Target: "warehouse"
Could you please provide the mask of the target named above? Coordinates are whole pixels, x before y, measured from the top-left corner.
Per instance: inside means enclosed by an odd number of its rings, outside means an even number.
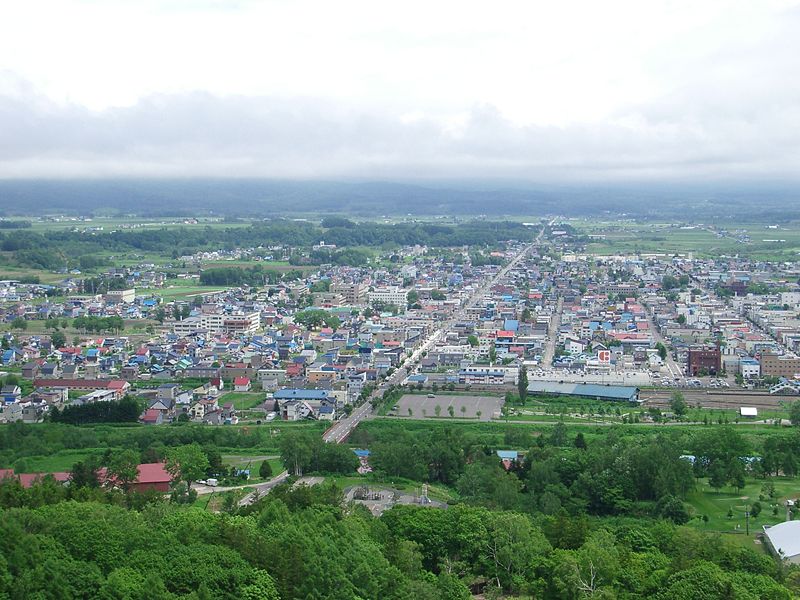
[[[764,526],[764,536],[771,551],[781,559],[793,564],[800,564],[800,521],[786,521],[770,527]]]
[[[541,381],[529,382],[528,391],[530,395],[548,395],[571,396],[599,400],[627,402],[640,402],[638,387],[575,383],[561,383]]]

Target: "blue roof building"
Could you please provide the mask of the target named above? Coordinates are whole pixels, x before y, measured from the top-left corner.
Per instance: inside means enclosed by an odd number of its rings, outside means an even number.
[[[332,398],[330,390],[314,389],[284,388],[277,391],[273,394],[274,399],[279,400],[323,400]]]
[[[639,402],[639,389],[635,387],[577,383],[561,383],[542,381],[529,382],[528,389],[529,394],[539,394],[573,396],[601,400],[635,402]]]

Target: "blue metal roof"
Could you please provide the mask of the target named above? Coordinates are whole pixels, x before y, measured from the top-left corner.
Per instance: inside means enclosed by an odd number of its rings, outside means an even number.
[[[529,382],[528,389],[529,393],[542,393],[581,396],[612,400],[638,401],[638,388],[626,386],[618,386],[594,384],[572,383],[563,383],[540,381]]]
[[[329,390],[310,389],[285,388],[275,392],[273,396],[275,399],[282,400],[288,400],[292,399],[303,400],[318,400],[327,399],[330,393]]]

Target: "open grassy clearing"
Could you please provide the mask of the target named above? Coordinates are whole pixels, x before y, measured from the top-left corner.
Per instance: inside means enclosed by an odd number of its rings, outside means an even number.
[[[221,406],[229,402],[233,403],[234,407],[237,411],[248,410],[264,402],[266,398],[266,394],[262,392],[229,392],[218,397],[218,402]]]
[[[696,489],[688,495],[687,502],[694,510],[696,516],[700,517],[704,515],[708,518],[707,522],[698,517],[691,521],[689,525],[704,531],[724,533],[726,539],[752,547],[762,547],[756,540],[756,534],[760,533],[765,525],[770,526],[784,521],[786,517],[785,500],[800,498],[800,478],[791,478],[782,477],[768,479],[775,485],[775,497],[771,499],[765,495],[761,501],[762,509],[757,517],[750,517],[750,535],[746,535],[746,526],[745,511],[752,507],[752,503],[759,500],[765,480],[755,479],[748,479],[745,487],[738,491],[726,486],[719,491],[709,487],[707,479],[698,480]],[[777,515],[773,515],[773,508],[777,505]]]

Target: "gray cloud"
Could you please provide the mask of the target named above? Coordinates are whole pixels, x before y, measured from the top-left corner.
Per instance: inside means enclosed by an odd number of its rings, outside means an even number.
[[[456,128],[430,116],[411,120],[387,111],[358,109],[319,98],[216,96],[203,92],[145,97],[133,106],[94,112],[77,105],[56,103],[39,94],[27,83],[6,76],[0,97],[0,177],[63,176],[200,176],[327,177],[339,176],[424,178],[447,177],[508,177],[545,180],[615,178],[792,176],[800,165],[800,82],[781,73],[759,72],[760,61],[738,67],[738,76],[731,78],[726,65],[737,57],[726,56],[724,60],[706,65],[705,74],[645,106],[629,106],[605,122],[556,127],[529,126],[513,124],[491,105],[476,105]]]

